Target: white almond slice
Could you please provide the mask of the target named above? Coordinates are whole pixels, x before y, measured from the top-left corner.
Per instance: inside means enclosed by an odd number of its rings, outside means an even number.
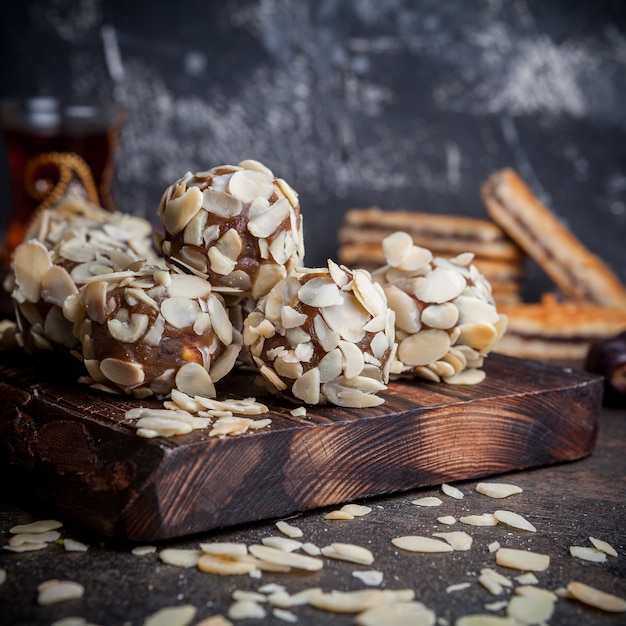
[[[492,303],[478,298],[474,296],[461,295],[453,301],[459,312],[459,325],[472,324],[478,322],[484,322],[492,324],[498,323],[499,317],[496,308]]]
[[[183,236],[183,244],[200,247],[204,244],[204,235],[209,213],[205,210],[201,210],[196,213],[193,218],[189,221],[184,229]]]
[[[281,309],[280,315],[282,324],[284,328],[293,328],[301,326],[305,323],[307,319],[307,315],[299,312],[290,306],[286,305]]]
[[[463,582],[465,583],[458,583],[450,585],[446,588],[446,593],[450,593],[464,590],[470,587],[471,587],[471,583],[467,582]]]
[[[145,374],[141,364],[129,362],[114,358],[106,358],[100,362],[100,369],[102,373],[107,379],[123,388],[130,388],[138,386],[145,381]]]
[[[189,187],[182,195],[167,202],[161,216],[161,220],[165,231],[171,235],[176,235],[182,231],[201,208],[203,204],[203,193],[196,187]]]
[[[85,552],[89,550],[89,546],[79,541],[69,538],[63,540],[63,547],[66,552]]]
[[[510,579],[496,571],[490,568],[484,568],[480,570],[480,574],[488,577],[498,582],[501,586],[511,588],[513,584]]]
[[[38,241],[33,240],[21,244],[15,249],[13,260],[13,267],[15,276],[15,280],[26,301],[35,303],[39,300],[41,292],[41,285],[44,277],[52,266],[52,262],[50,258],[50,254],[43,244]]]
[[[243,202],[247,203],[251,203],[258,197],[269,199],[274,192],[274,187],[273,178],[261,171],[250,169],[245,169],[234,172],[228,183],[228,192]]]
[[[441,489],[444,494],[455,499],[464,499],[464,494],[457,488],[445,483],[441,485]]]
[[[385,293],[389,307],[395,312],[395,324],[397,328],[407,333],[412,334],[417,333],[421,328],[420,311],[415,300],[407,293],[395,285],[390,285],[385,288]]]
[[[357,388],[333,382],[322,385],[322,392],[329,402],[338,406],[353,408],[369,408],[379,406],[384,403],[384,398],[377,396],[372,393],[362,391]]]
[[[427,507],[434,507],[439,506],[444,503],[440,498],[433,496],[425,497],[421,498],[411,501],[411,503],[418,506]]]
[[[476,485],[475,490],[479,493],[486,496],[497,499],[506,498],[523,492],[522,488],[512,484],[502,483],[481,482]]]
[[[273,172],[266,166],[257,160],[251,159],[247,159],[242,161],[237,165],[240,167],[247,170],[252,170],[261,173],[270,179],[274,178]]]
[[[410,235],[405,232],[399,231],[385,237],[382,241],[382,250],[388,264],[393,267],[397,267],[408,258],[413,246],[413,241]]]
[[[343,292],[337,291],[342,299],[342,303],[337,305],[327,306],[320,310],[324,320],[330,329],[336,332],[345,340],[354,343],[361,341],[365,334],[364,325],[371,319],[369,315],[363,308],[353,295]]]
[[[369,514],[372,510],[371,507],[365,505],[351,504],[346,504],[341,507],[341,511],[347,511],[355,517],[362,517]]]
[[[410,602],[394,602],[388,603],[368,609],[363,612],[359,613],[355,619],[356,626],[434,626],[436,622],[436,613],[420,602],[414,601]]]
[[[47,548],[50,544],[46,542],[26,542],[18,546],[3,545],[3,549],[9,551],[19,553],[41,550]]]
[[[308,597],[308,604],[319,609],[335,613],[344,614],[360,613],[374,607],[382,605],[389,606],[398,602],[408,602],[414,600],[414,594],[413,590],[364,589],[366,590],[348,591],[333,590],[326,593],[320,590],[315,593],[310,593]]]
[[[281,178],[276,178],[276,183],[280,190],[285,196],[288,200],[294,209],[299,206],[298,194],[296,192],[286,181]]]
[[[509,617],[504,617],[487,614],[472,614],[460,617],[455,623],[455,626],[516,626]],[[499,602],[497,606],[501,604]]]
[[[356,578],[360,581],[367,586],[372,586],[376,587],[382,584],[384,576],[383,572],[378,570],[358,570],[352,572],[352,576]]]
[[[326,278],[320,277],[314,277],[304,283],[298,292],[298,297],[300,301],[307,305],[320,308],[343,304],[344,300],[336,284]]]
[[[277,521],[275,524],[279,531],[291,538],[298,538],[303,536],[303,531],[299,528],[284,521]]]
[[[258,592],[236,589],[232,594],[232,599],[238,601],[245,600],[249,600],[255,602],[264,603],[268,601],[266,595]]]
[[[496,563],[501,566],[524,571],[535,572],[544,571],[549,567],[550,561],[549,555],[523,550],[508,548],[500,548],[496,553]]]
[[[483,586],[491,594],[496,596],[501,594],[504,590],[502,586],[495,580],[492,577],[481,574],[478,578],[479,584]]]
[[[526,597],[535,596],[541,596],[545,597],[549,599],[553,602],[556,602],[560,597],[554,592],[538,587],[532,585],[537,583],[534,583],[530,585],[520,585],[515,588],[515,594]],[[516,581],[520,577],[516,577]]]
[[[285,566],[307,571],[319,571],[323,566],[324,562],[320,559],[306,555],[290,552],[286,552],[267,546],[254,544],[249,547],[249,552],[258,559],[273,564]]]
[[[456,385],[475,385],[484,381],[486,374],[484,371],[478,369],[470,368],[457,373],[452,376],[449,376],[443,379],[445,383]]]
[[[343,288],[348,284],[350,279],[348,273],[341,267],[336,263],[330,259],[328,261],[328,268],[330,276],[338,287]]]
[[[320,315],[316,315],[313,320],[313,326],[319,342],[322,348],[328,353],[334,350],[338,345],[341,338],[338,332],[331,330]],[[339,359],[341,356],[339,353]]]
[[[221,190],[210,187],[202,191],[202,208],[215,215],[222,218],[228,218],[237,216],[241,213],[243,206],[241,200]]]
[[[148,616],[142,626],[188,626],[194,620],[197,610],[193,605],[182,605],[181,606],[165,607]]]
[[[549,597],[542,595],[534,596],[515,596],[510,599],[507,608],[507,615],[523,624],[547,624],[554,612],[555,601]]]
[[[302,548],[303,543],[297,540],[282,536],[271,536],[262,538],[262,544],[287,552],[293,552]]]
[[[284,198],[280,198],[266,210],[256,215],[248,221],[247,228],[252,235],[258,238],[268,238],[274,235],[284,221],[289,218],[289,214],[291,210],[290,203]]]
[[[53,542],[60,538],[60,533],[54,529],[43,533],[19,533],[10,537],[8,545],[13,547],[21,545],[25,543],[34,543],[38,542],[49,543]]]
[[[41,606],[48,606],[64,602],[81,598],[84,594],[85,589],[80,583],[72,581],[53,580],[49,580],[40,584],[37,588],[38,593],[37,598],[37,603]]]
[[[451,269],[441,268],[436,268],[425,276],[416,278],[413,282],[413,293],[421,302],[440,304],[444,302],[453,300],[461,295],[466,286],[466,281],[460,272]]]
[[[467,345],[476,350],[484,354],[488,351],[500,335],[496,327],[492,324],[485,322],[475,322],[475,323],[458,326],[459,334],[458,343]]]
[[[471,548],[473,541],[472,537],[468,534],[462,531],[451,531],[453,532],[439,533],[434,533],[433,536],[438,538],[442,538],[452,546],[455,551],[467,551]]]
[[[192,397],[201,396],[212,398],[216,396],[216,392],[214,384],[209,373],[200,363],[189,362],[181,366],[176,374],[175,379],[176,388],[182,392]]]
[[[567,586],[567,593],[572,597],[587,605],[592,606],[606,612],[619,613],[626,612],[626,599],[617,596],[603,591],[577,581],[572,581]]]
[[[107,328],[113,339],[125,343],[134,343],[138,342],[148,329],[149,319],[147,315],[139,313],[133,313],[127,322],[122,322],[117,319],[111,319],[107,321]]]
[[[402,261],[398,267],[399,270],[415,273],[426,273],[431,269],[429,264],[432,258],[432,254],[428,249],[416,246],[413,246],[410,250],[406,258]]]
[[[320,376],[320,383],[323,384],[334,380],[342,374],[343,362],[343,356],[341,351],[336,347],[321,358],[318,364],[318,368]]]
[[[207,254],[211,270],[215,273],[221,276],[226,276],[232,273],[236,266],[236,261],[222,253],[216,246],[212,246],[208,251]]]
[[[590,536],[589,539],[595,548],[605,553],[610,556],[617,557],[618,555],[617,551],[609,544],[606,542]]]
[[[333,559],[346,561],[359,564],[370,565],[374,562],[374,556],[370,550],[361,546],[347,543],[334,543],[324,547],[321,550],[322,555]]]
[[[359,347],[353,343],[345,341],[339,341],[338,347],[343,356],[343,374],[347,380],[352,379],[361,374],[365,365],[363,353]]]
[[[432,362],[441,359],[448,351],[450,347],[450,337],[446,331],[433,329],[431,330],[423,330],[407,337],[399,342],[398,351],[398,357],[405,364],[413,366],[427,365]]]
[[[442,516],[437,518],[437,521],[446,525],[452,525],[456,523],[456,518],[452,516],[448,515],[446,516]]]
[[[176,296],[165,299],[161,304],[161,312],[166,321],[177,329],[182,329],[188,327],[192,327],[194,323],[201,311],[197,301],[187,297]]]
[[[236,261],[240,255],[243,249],[243,244],[240,236],[236,229],[232,228],[224,233],[215,244],[215,247],[226,257]]]
[[[54,305],[61,307],[67,298],[71,295],[78,293],[78,290],[69,273],[62,267],[54,264],[44,275],[41,282],[41,296],[43,300]]]
[[[606,562],[607,556],[605,552],[599,550],[594,547],[570,546],[569,550],[572,557],[578,558],[582,560],[594,562]]]
[[[235,559],[239,559],[243,557],[248,553],[246,544],[234,542],[212,542],[208,543],[200,543],[200,550],[205,554],[210,554]]]
[[[228,617],[234,620],[263,619],[266,617],[266,611],[263,606],[255,602],[248,600],[234,602],[228,609]]]
[[[346,511],[338,510],[334,510],[329,512],[324,515],[324,519],[329,520],[338,520],[345,521],[352,520],[356,517],[350,513]]]
[[[55,530],[63,526],[61,521],[50,519],[48,520],[39,520],[30,523],[17,525],[9,529],[10,534],[33,533],[47,533],[48,531]]]
[[[230,345],[233,340],[233,328],[232,323],[228,314],[218,297],[213,296],[208,299],[208,311],[210,314],[213,328],[221,342],[225,345]]]
[[[502,523],[515,528],[532,532],[536,532],[537,528],[522,516],[512,511],[500,510],[494,511],[494,516],[500,524]]]
[[[143,556],[156,553],[158,547],[151,545],[139,545],[141,546],[136,546],[131,550],[131,554],[138,556]]]
[[[318,368],[314,367],[305,372],[304,374],[293,383],[291,390],[294,396],[299,399],[308,404],[317,404],[320,400],[320,372]]]
[[[403,550],[411,552],[429,553],[452,552],[453,550],[451,545],[442,541],[423,536],[404,536],[400,537],[394,538],[392,540],[393,545]]]
[[[206,298],[211,292],[211,285],[207,281],[196,276],[185,274],[172,274],[169,282],[167,286],[167,295],[170,297],[183,297],[191,299]]]
[[[539,582],[537,578],[534,574],[529,572],[530,573],[523,574],[515,577],[515,580],[521,585],[535,585]]]
[[[185,568],[196,567],[198,563],[198,559],[202,553],[201,550],[193,549],[166,548],[160,551],[159,556],[160,559],[163,563]]]
[[[225,576],[246,575],[256,570],[257,566],[254,562],[215,554],[204,553],[199,556],[197,560],[197,566],[199,570],[203,572]]]
[[[356,269],[354,273],[352,288],[354,295],[361,304],[373,317],[384,316],[388,308],[386,298],[380,287],[372,282],[369,273],[363,270]]]
[[[441,304],[433,304],[426,307],[421,314],[421,321],[424,325],[432,328],[445,330],[453,327],[457,322],[459,318],[459,312],[457,307],[453,304],[449,302],[445,302]]]

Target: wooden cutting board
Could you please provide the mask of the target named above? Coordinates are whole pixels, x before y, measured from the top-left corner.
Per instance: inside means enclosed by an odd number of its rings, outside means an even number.
[[[290,402],[262,396],[251,373],[234,373],[221,383],[218,391],[221,397],[245,397],[253,395],[270,406],[271,426],[253,433],[226,438],[210,438],[205,430],[174,438],[143,439],[123,416],[128,408],[152,403],[94,392],[74,382],[78,374],[63,356],[54,356],[37,364],[20,353],[0,353],[0,457],[11,480],[17,480],[26,492],[54,506],[56,511],[100,534],[139,541],[158,540],[269,518],[366,497],[577,459],[593,452],[602,397],[602,379],[584,373],[492,354],[486,361],[487,380],[477,386],[465,387],[411,380],[390,383],[383,406],[353,411],[329,406],[309,407],[306,417],[292,417]]]

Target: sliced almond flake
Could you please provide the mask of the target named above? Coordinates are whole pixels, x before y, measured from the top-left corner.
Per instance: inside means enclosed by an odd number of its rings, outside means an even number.
[[[617,551],[609,544],[606,542],[590,536],[589,539],[595,548],[605,553],[610,556],[617,557],[618,555]]]
[[[249,547],[249,552],[257,558],[268,563],[290,567],[307,571],[317,571],[322,569],[324,563],[321,559],[301,554],[290,552],[286,552],[267,546],[255,544]]]
[[[547,555],[530,551],[508,548],[500,548],[496,553],[496,563],[501,566],[524,571],[534,571],[532,572],[544,571],[550,566],[550,557]]]
[[[515,588],[515,594],[521,596],[544,596],[548,598],[553,602],[555,602],[560,598],[557,594],[549,590],[538,587],[531,585],[520,585]]]
[[[346,504],[341,507],[341,510],[348,512],[355,517],[362,517],[368,514],[372,511],[371,507],[365,505],[351,504]]]
[[[594,547],[570,546],[569,550],[572,557],[578,558],[582,560],[594,562],[606,562],[607,558],[606,553],[599,550]]]
[[[464,499],[464,494],[459,489],[453,486],[445,483],[441,485],[441,489],[444,494],[456,499]]]
[[[298,538],[303,536],[303,533],[301,529],[288,523],[284,521],[277,521],[275,525],[282,533],[289,537],[294,538]]]
[[[196,626],[233,626],[233,622],[223,616],[218,614],[204,619],[194,625]]]
[[[382,584],[383,578],[384,576],[382,571],[374,570],[358,570],[352,572],[352,576],[360,580],[364,584],[368,586],[378,586]]]
[[[50,543],[55,541],[60,538],[60,533],[56,529],[42,533],[21,533],[13,535],[9,540],[9,546],[18,546],[27,543],[38,543],[36,542]]]
[[[392,544],[401,549],[411,552],[430,553],[449,552],[453,551],[452,546],[443,541],[423,536],[404,536],[391,539]]]
[[[480,572],[481,575],[487,576],[494,580],[504,587],[512,587],[513,583],[506,577],[494,570],[490,568],[483,568]]]
[[[41,550],[46,548],[51,544],[44,542],[27,542],[17,546],[4,545],[3,548],[5,550],[18,553],[26,552],[35,551]]]
[[[263,606],[253,601],[246,600],[244,601],[237,601],[230,606],[228,610],[228,617],[234,620],[255,619],[264,619],[266,616],[266,611]]]
[[[467,551],[471,548],[473,540],[470,535],[462,531],[451,531],[453,532],[438,533],[434,533],[433,536],[438,538],[442,538],[452,546],[455,551]]]
[[[545,595],[533,595],[531,596],[515,596],[511,598],[507,607],[507,615],[524,624],[533,625],[545,624],[553,616],[555,600]]]
[[[132,554],[138,556],[142,556],[155,553],[157,549],[156,546],[150,545],[142,545],[138,546],[135,546],[131,551]]]
[[[535,585],[539,582],[537,578],[533,573],[529,572],[515,577],[515,581],[522,585]]]
[[[196,187],[190,187],[179,197],[172,199],[166,203],[161,218],[162,224],[166,232],[172,235],[176,235],[182,231],[201,208],[203,204],[203,193]]]
[[[267,602],[267,595],[257,592],[237,589],[232,593],[232,598],[237,601],[244,600],[249,600],[255,602],[263,603]]]
[[[304,417],[307,415],[307,411],[306,407],[302,406],[290,410],[290,414],[295,417]]]
[[[455,626],[516,626],[510,617],[503,617],[487,614],[472,614],[470,615],[463,616],[456,620]]]
[[[506,608],[508,604],[508,600],[501,600],[485,604],[484,607],[487,610],[495,612],[501,611],[501,610]],[[506,623],[510,624],[510,621]]]
[[[321,549],[317,546],[314,544],[309,542],[305,542],[302,546],[303,551],[311,556],[320,556],[321,554]]]
[[[279,608],[274,608],[272,611],[273,616],[283,621],[290,623],[294,623],[298,622],[298,617],[292,612],[288,610]]]
[[[41,606],[47,606],[81,598],[84,593],[84,588],[80,583],[72,581],[65,581],[53,579],[41,583],[37,588],[38,593],[37,598],[37,603]]]
[[[488,591],[493,595],[500,595],[504,590],[502,586],[498,581],[487,575],[481,574],[478,578],[478,582]]]
[[[567,586],[567,591],[568,595],[586,604],[607,612],[613,612],[617,613],[626,612],[626,600],[615,595],[600,590],[580,582],[572,581]]]
[[[436,616],[433,611],[420,602],[414,601],[410,602],[393,602],[371,608],[359,614],[355,619],[356,626],[403,626],[407,625],[416,626],[433,626],[436,622]]]
[[[58,529],[64,526],[62,522],[55,520],[40,520],[26,524],[17,525],[9,529],[10,534],[31,533],[45,533],[49,531]]]
[[[245,575],[249,574],[257,568],[256,564],[252,561],[241,559],[235,559],[223,556],[213,554],[203,553],[197,558],[197,567],[201,572],[225,576]]]
[[[63,539],[63,547],[66,552],[85,552],[89,550],[89,546],[79,541],[69,538]]]
[[[459,521],[464,524],[474,526],[496,526],[498,522],[494,515],[489,513],[484,513],[486,514],[464,516],[459,518]]]
[[[442,516],[437,518],[437,521],[444,524],[449,525],[455,524],[457,519],[452,516],[448,515],[449,516]]]
[[[504,483],[481,482],[477,484],[475,488],[477,492],[492,498],[496,498],[499,499],[522,493],[523,489],[515,485]]]
[[[166,607],[161,609],[149,616],[144,622],[144,626],[188,626],[194,620],[197,610],[193,605],[180,605],[182,606]]]
[[[201,543],[200,546],[201,553],[209,554],[236,559],[243,557],[248,553],[246,544],[234,542],[214,542],[210,543]]]
[[[463,582],[463,583],[452,584],[447,587],[446,588],[446,593],[452,593],[458,591],[464,590],[470,587],[471,583],[467,582]]]
[[[369,565],[374,562],[374,556],[370,550],[364,547],[348,543],[341,543],[337,542],[321,548],[321,552],[325,557],[346,561],[359,564]]]
[[[293,552],[302,548],[302,542],[283,536],[271,536],[262,538],[262,544],[287,552]]]
[[[185,568],[197,566],[198,559],[202,553],[197,549],[188,549],[166,548],[159,553],[159,557],[162,562],[167,564]]]
[[[323,592],[319,590],[315,593],[310,593],[308,597],[308,604],[322,610],[343,614],[359,613],[379,605],[388,605],[395,602],[413,601],[414,595],[413,590],[365,589],[367,590],[347,591],[333,590],[329,592]]]
[[[502,523],[512,527],[531,532],[536,532],[536,527],[525,519],[525,518],[515,512],[503,510],[496,510],[493,515],[499,523]]]
[[[285,591],[285,587],[277,583],[271,582],[273,583],[268,583],[258,588],[258,593],[269,594]]]
[[[425,497],[421,498],[411,501],[411,505],[412,504],[423,507],[433,507],[440,506],[443,502],[441,499],[435,496],[431,496],[429,497]]]
[[[341,520],[345,521],[352,520],[356,517],[348,511],[338,510],[334,510],[329,512],[324,515],[324,519],[329,520]]]
[[[501,546],[499,542],[497,541],[493,541],[495,542],[491,542],[488,546],[488,551],[491,553],[495,552],[500,549]]]

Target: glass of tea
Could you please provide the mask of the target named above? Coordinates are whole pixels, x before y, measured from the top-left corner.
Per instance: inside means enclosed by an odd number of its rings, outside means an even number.
[[[49,97],[34,97],[27,99],[6,100],[0,103],[0,116],[6,145],[11,183],[11,205],[6,225],[3,259],[6,265],[15,247],[23,240],[29,220],[36,211],[50,207],[68,192],[79,192],[88,200],[109,210],[115,210],[111,193],[111,186],[114,169],[114,155],[125,113],[113,104],[91,103],[68,103]]]

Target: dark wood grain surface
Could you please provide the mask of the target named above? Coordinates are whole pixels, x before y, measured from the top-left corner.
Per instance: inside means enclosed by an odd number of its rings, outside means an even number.
[[[462,615],[484,611],[484,604],[512,595],[492,596],[476,582],[481,568],[490,567],[511,578],[518,573],[498,566],[487,547],[495,539],[505,546],[544,552],[552,556],[549,570],[537,574],[541,588],[556,589],[575,579],[626,598],[626,410],[604,410],[600,416],[598,443],[593,454],[581,460],[505,474],[496,480],[517,484],[525,491],[504,501],[490,499],[475,492],[476,480],[455,482],[465,495],[462,501],[444,496],[437,486],[363,501],[373,509],[368,516],[349,521],[328,521],[323,516],[328,507],[290,517],[289,522],[303,530],[303,540],[322,546],[342,540],[367,547],[376,555],[372,567],[384,572],[383,588],[412,588],[417,598],[451,624]],[[7,571],[7,580],[0,588],[1,623],[11,626],[44,626],[68,614],[83,616],[92,624],[142,626],[146,617],[163,607],[190,604],[197,608],[196,620],[216,614],[226,615],[235,589],[254,590],[271,581],[284,586],[291,592],[314,586],[330,589],[360,589],[364,587],[351,572],[370,568],[326,559],[324,569],[314,574],[264,574],[259,581],[246,576],[225,578],[161,564],[157,553],[138,557],[129,552],[136,543],[102,539],[67,521],[61,535],[88,543],[87,553],[66,553],[58,544],[39,552],[16,554],[0,551],[0,567]],[[475,539],[470,551],[435,555],[410,554],[395,549],[390,539],[411,533],[425,535],[448,530],[465,530]],[[50,506],[37,506],[29,495],[4,483],[0,498],[0,539],[4,545],[9,538],[8,529],[14,525],[60,514]],[[490,512],[502,507],[522,514],[538,528],[535,534],[499,526],[478,529],[457,524],[449,528],[435,522],[438,516]],[[155,544],[159,552],[164,547],[197,548],[202,541],[236,541],[251,544],[278,533],[272,520]],[[571,600],[558,600],[551,624],[565,626],[616,626],[624,623],[624,615],[606,614]],[[84,599],[49,607],[36,606],[36,585],[51,578],[75,580],[85,585]],[[589,535],[608,541],[619,553],[605,563],[582,562],[569,556],[570,545],[589,545]],[[293,610],[302,626],[322,624],[352,625],[354,616],[331,615],[309,607],[297,607]],[[445,502],[438,508],[420,508],[410,503],[417,497],[439,495]],[[278,625],[286,623],[270,615],[265,619],[240,622]],[[450,584],[469,582],[471,587],[463,591],[445,592]],[[261,499],[266,478],[260,474],[254,481]]]
[[[66,372],[62,355],[37,367],[17,354],[0,357],[1,452],[6,473],[36,498],[55,504],[67,517],[105,535],[134,540],[158,540],[285,515],[355,499],[581,458],[592,451],[596,436],[596,423],[601,401],[601,379],[583,373],[494,355],[487,359],[487,379],[477,386],[454,386],[409,380],[390,383],[383,406],[365,410],[350,410],[331,406],[309,407],[305,418],[295,418],[288,412],[294,406],[278,399],[260,397],[269,406],[270,427],[240,437],[208,437],[206,431],[196,431],[186,436],[145,440],[123,416],[127,408],[147,403],[89,391]],[[242,388],[249,396],[254,376],[248,372],[229,377],[219,394],[233,395]]]

